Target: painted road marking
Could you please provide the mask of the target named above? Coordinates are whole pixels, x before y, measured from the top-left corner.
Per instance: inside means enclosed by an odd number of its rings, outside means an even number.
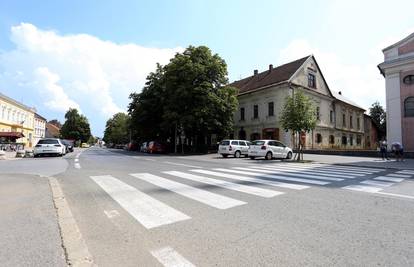
[[[337,172],[327,171],[321,171],[310,169],[300,169],[293,167],[286,167],[278,166],[276,167],[248,166],[250,168],[256,168],[260,169],[273,170],[279,172],[296,173],[309,174],[313,174],[318,175],[323,177],[327,177],[342,178],[347,178],[351,179],[356,177],[356,175],[345,174],[343,173],[341,174]],[[337,180],[335,181],[339,181],[341,180]]]
[[[196,175],[177,171],[169,171],[164,173],[182,178],[187,179],[194,181],[203,183],[220,187],[241,192],[268,198],[283,194],[285,193],[281,192],[272,190],[259,188],[257,187],[240,184],[225,181]]]
[[[191,262],[186,259],[171,247],[164,247],[164,248],[153,250],[150,252],[163,266],[168,267],[196,267]]]
[[[232,174],[215,172],[203,170],[190,170],[190,171],[199,173],[231,179],[236,180],[248,182],[252,182],[257,184],[261,184],[279,187],[287,188],[297,190],[301,190],[309,188],[309,186],[303,185],[293,184],[280,182],[261,179],[257,178],[238,175],[234,175]]]
[[[400,174],[405,174],[414,175],[414,170],[403,170],[401,171],[396,172]]]
[[[79,160],[80,159],[76,158],[75,157],[74,162],[79,162]]]
[[[307,183],[311,184],[324,185],[329,184],[329,182],[321,181],[314,180],[310,179],[297,178],[297,177],[314,178],[312,175],[301,175],[290,173],[285,173],[274,171],[249,168],[239,167],[234,167],[233,169],[235,169],[245,171],[249,171],[247,172],[241,172],[239,171],[240,174],[244,174],[253,175],[270,178],[295,182]],[[344,179],[336,178],[327,178],[322,180],[338,181],[342,181]],[[273,175],[276,173],[281,173],[284,175]],[[323,178],[319,177],[315,179],[321,179]],[[225,170],[226,171],[225,169],[220,169],[221,171]],[[265,173],[266,174],[261,174],[261,173]],[[234,172],[233,170],[231,171]],[[292,177],[289,176],[294,176]]]
[[[79,163],[74,163],[74,167],[77,169],[80,169],[81,167]]]
[[[173,181],[154,175],[147,173],[137,173],[133,174],[129,174],[132,176],[160,187],[171,191],[186,197],[213,207],[220,209],[226,209],[242,205],[247,203],[242,201],[231,198],[223,196],[217,194],[184,184]]]
[[[388,187],[393,185],[395,183],[385,182],[369,180],[365,180],[360,183],[361,184],[371,185],[377,187]]]
[[[382,190],[382,188],[374,187],[375,186],[359,185],[351,185],[347,186],[341,188],[346,189],[350,190],[370,193],[374,193],[378,192]]]
[[[388,176],[379,176],[372,179],[376,180],[385,181],[392,182],[396,183],[401,182],[405,179],[401,178],[400,178]]]
[[[287,166],[292,165],[291,167],[306,169],[316,170],[333,171],[337,171],[352,174],[363,174],[363,175],[375,173],[372,171],[363,170],[357,169],[352,169],[345,167],[335,166],[331,165],[323,166],[313,166],[309,165],[305,166],[299,165],[293,165],[289,163],[290,164],[284,164]],[[377,172],[379,171],[374,171]]]
[[[378,194],[391,196],[405,198],[410,199],[414,199],[414,196],[399,194],[384,192],[375,192]]]
[[[319,167],[324,168],[331,168],[347,170],[361,171],[374,172],[378,172],[385,171],[385,169],[373,168],[365,167],[349,166],[330,164],[321,164],[312,163],[307,165],[308,166]],[[298,166],[303,166],[303,164],[297,163],[286,163]]]
[[[184,164],[180,163],[176,163],[167,161],[163,161],[163,163],[170,164],[170,165],[183,166],[193,168],[203,168],[203,167],[192,165]]]
[[[109,218],[111,219],[112,218],[120,216],[119,212],[116,210],[108,210],[110,211],[104,210],[105,215]]]
[[[95,181],[103,190],[133,217],[145,227],[149,229],[189,219],[192,218],[185,214],[141,192],[135,188],[109,175],[105,175],[101,176],[91,176],[91,179]]]
[[[405,178],[409,178],[412,176],[410,175],[406,175],[400,174],[393,173],[385,175],[388,177],[388,176],[390,177]]]

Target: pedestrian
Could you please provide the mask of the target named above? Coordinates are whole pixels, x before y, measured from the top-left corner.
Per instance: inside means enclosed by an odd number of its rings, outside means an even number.
[[[393,142],[392,145],[392,150],[394,151],[397,163],[399,161],[401,161],[402,163],[403,159],[403,147],[401,143],[399,142]]]
[[[383,139],[380,143],[380,151],[382,158],[382,160],[389,160],[387,152],[387,143],[386,139]]]

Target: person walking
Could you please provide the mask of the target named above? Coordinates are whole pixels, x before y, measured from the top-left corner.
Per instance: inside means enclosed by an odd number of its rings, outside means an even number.
[[[403,147],[401,143],[399,142],[393,142],[392,145],[392,150],[394,151],[397,163],[399,161],[401,161],[402,163],[403,159]]]
[[[383,139],[380,143],[380,150],[382,158],[382,160],[389,160],[387,152],[387,143],[386,139]]]

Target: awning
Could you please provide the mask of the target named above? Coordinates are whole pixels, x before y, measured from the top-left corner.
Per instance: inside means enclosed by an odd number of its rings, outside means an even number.
[[[25,137],[23,133],[19,132],[0,132],[0,137],[12,138],[16,138],[16,139],[20,138]]]

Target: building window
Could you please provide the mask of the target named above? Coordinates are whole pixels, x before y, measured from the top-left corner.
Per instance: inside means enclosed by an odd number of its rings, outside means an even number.
[[[414,97],[409,97],[405,99],[404,104],[405,117],[414,117]]]
[[[330,135],[329,138],[329,142],[330,144],[334,144],[335,140],[334,135]]]
[[[356,143],[359,147],[361,144],[361,135],[357,135]]]
[[[240,108],[240,120],[243,121],[245,120],[245,108]]]
[[[316,82],[315,75],[310,73],[308,75],[308,87],[312,88],[316,88]]]
[[[334,119],[333,112],[331,109],[330,114],[330,122],[333,123],[334,122],[333,117]]]
[[[360,119],[358,116],[357,121],[357,128],[359,131],[361,127],[360,126]]]
[[[256,119],[258,118],[258,105],[254,105],[253,110],[253,118]]]
[[[350,145],[353,146],[353,135],[351,135],[349,136],[350,140]]]
[[[344,136],[342,136],[342,145],[347,145],[347,138],[344,134]]]
[[[353,117],[351,114],[350,119],[350,128],[353,128]]]
[[[343,125],[343,127],[346,127],[346,118],[345,114],[342,114],[342,117],[343,121],[342,119]]]
[[[409,85],[410,85],[414,84],[414,75],[408,75],[403,78],[403,83]]]
[[[317,107],[316,110],[316,117],[319,122],[320,119],[320,107]]]
[[[320,144],[321,142],[322,144],[322,135],[319,133],[317,133],[316,136],[316,143]]]
[[[269,102],[268,105],[268,116],[274,116],[274,102]]]

